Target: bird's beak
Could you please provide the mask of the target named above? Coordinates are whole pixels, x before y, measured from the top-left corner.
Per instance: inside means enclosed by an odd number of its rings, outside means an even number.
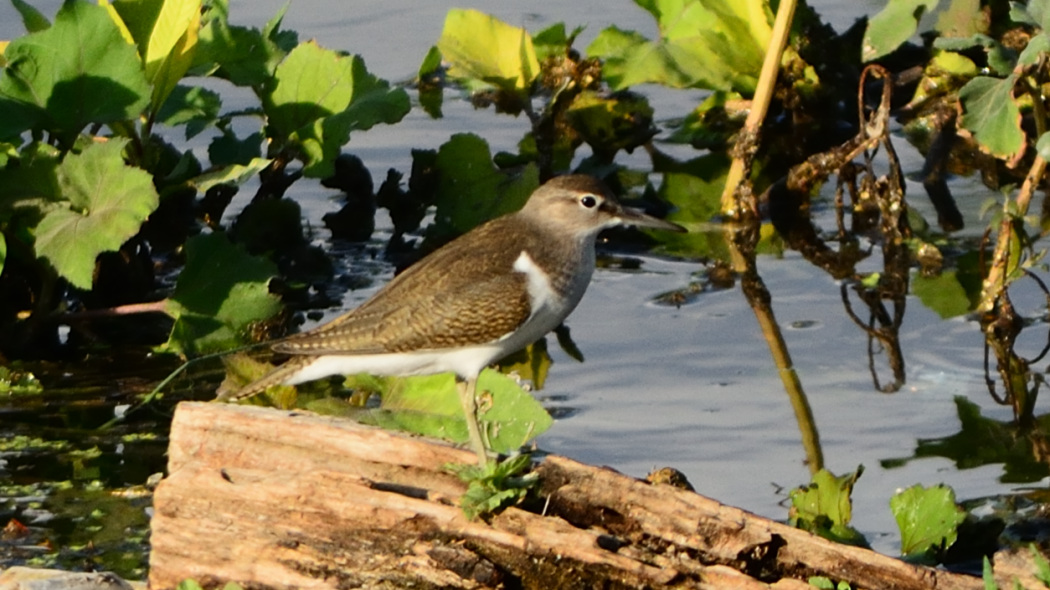
[[[618,216],[622,224],[678,232],[687,232],[686,228],[677,224],[651,216],[637,209],[622,206]]]

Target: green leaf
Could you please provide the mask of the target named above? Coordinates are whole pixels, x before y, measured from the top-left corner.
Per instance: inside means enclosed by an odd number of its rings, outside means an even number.
[[[771,34],[772,15],[766,2],[759,0],[720,3],[697,0],[635,0],[638,4],[651,13],[657,21],[660,37],[658,41],[650,41],[638,33],[610,27],[602,31],[587,49],[589,55],[603,58],[603,77],[614,91],[642,83],[657,83],[676,88],[694,87],[715,90],[732,90],[748,95],[753,92]]]
[[[187,139],[191,139],[216,120],[221,109],[222,103],[220,95],[216,92],[202,88],[179,85],[174,88],[158,112],[156,119],[159,123],[173,127],[183,124],[187,125],[185,135]]]
[[[862,535],[850,526],[852,505],[850,496],[854,485],[863,472],[863,466],[859,466],[855,472],[840,476],[835,476],[823,468],[814,475],[811,484],[794,489],[789,495],[792,505],[790,519],[792,525],[838,542],[860,546],[867,546],[867,542]]]
[[[515,27],[477,10],[463,9],[452,9],[447,13],[442,34],[436,46],[450,65],[448,73],[453,79],[478,80],[509,92],[525,95],[540,72],[540,67],[531,37],[523,28]]]
[[[244,333],[252,323],[267,320],[281,309],[280,299],[269,292],[269,280],[278,274],[275,265],[267,259],[251,256],[241,246],[230,243],[223,233],[195,236],[186,242],[186,265],[179,276],[174,290],[166,305],[166,312],[177,321],[168,340],[159,350],[190,356],[230,349],[251,341]]]
[[[402,88],[390,86],[389,82],[372,74],[367,70],[364,60],[358,56],[352,56],[352,81],[353,85],[350,103],[343,115],[347,120],[350,131],[360,131],[367,130],[378,124],[393,124],[399,122],[411,109],[410,99],[406,91]]]
[[[936,8],[939,0],[889,0],[884,9],[869,19],[862,46],[862,61],[869,62],[890,53],[909,40],[916,32],[919,22],[924,14]]]
[[[60,153],[52,146],[43,143],[33,142],[24,147],[18,158],[18,165],[0,168],[0,219],[5,221],[17,215],[19,224],[24,224],[22,228],[34,228],[46,212],[59,206],[64,200],[59,184],[57,171],[60,161]]]
[[[36,228],[35,250],[38,257],[47,259],[61,276],[78,288],[91,289],[96,256],[103,252],[116,250],[139,231],[141,225],[158,206],[159,200],[150,175],[143,170],[125,165],[122,155],[126,140],[115,139],[107,142],[89,145],[81,154],[69,154],[56,170],[61,193],[68,201],[68,207],[55,208],[47,213]]]
[[[390,378],[386,389],[383,393],[381,410],[370,413],[371,419],[384,428],[400,429],[459,442],[468,441],[468,435],[454,376],[447,373],[429,376]],[[476,391],[479,401],[478,419],[492,449],[501,452],[514,451],[552,426],[552,419],[544,408],[512,379],[494,370],[485,369],[479,378]]]
[[[974,78],[960,90],[959,95],[964,111],[961,121],[962,126],[974,134],[976,140],[996,158],[1012,161],[1023,154],[1025,146],[1025,136],[1020,126],[1021,118],[1020,111],[1013,97],[1013,87],[1017,78],[1012,75],[1004,79],[999,79],[982,76]]]
[[[1050,52],[1050,33],[1043,31],[1031,38],[1017,59],[1017,65],[1022,66],[1031,66],[1037,64],[1041,57]]]
[[[353,92],[352,77],[352,59],[322,48],[312,41],[297,46],[275,70],[271,91],[264,97],[263,104],[268,120],[268,134],[272,137],[283,139],[289,137],[299,129],[325,117],[344,110],[349,104]]]
[[[893,496],[890,500],[890,506],[901,532],[902,554],[906,559],[924,561],[936,558],[934,552],[946,550],[956,541],[958,526],[966,519],[966,513],[956,505],[954,493],[951,488],[941,485],[925,488],[920,485],[915,485]]]
[[[464,233],[483,222],[503,214],[512,212],[521,208],[533,190],[539,186],[538,170],[532,163],[513,176],[494,168],[488,144],[481,138],[472,134],[457,134],[439,148],[435,166],[440,174],[437,190],[435,220],[428,229],[427,237],[441,242]]]
[[[19,13],[22,18],[23,24],[27,31],[31,33],[37,32],[45,30],[51,26],[50,21],[34,7],[23,0],[11,0],[12,4]]]
[[[527,454],[518,454],[500,462],[487,462],[484,466],[468,465],[449,465],[445,467],[456,473],[462,481],[468,482],[468,489],[461,498],[460,505],[468,519],[473,520],[479,516],[493,513],[507,506],[518,503],[526,497],[529,490],[537,485],[539,481],[536,474],[526,474],[532,463],[531,456]]]
[[[539,61],[552,57],[560,57],[565,55],[575,39],[585,28],[581,26],[573,30],[571,34],[566,33],[565,23],[558,22],[538,32],[532,36],[533,44]]]
[[[1011,2],[1009,15],[1011,20],[1020,24],[1026,24],[1036,28],[1045,30],[1050,29],[1050,8],[1045,0],[1031,0],[1023,4],[1016,2]]]
[[[245,165],[233,164],[217,170],[203,174],[190,180],[190,184],[196,187],[202,193],[217,185],[226,184],[238,186],[254,178],[257,174],[270,165],[271,159],[255,158]]]
[[[440,50],[436,46],[432,46],[424,58],[417,73],[417,78],[424,79],[440,71],[442,58]]]
[[[934,40],[934,48],[950,51],[962,52],[975,47],[982,47],[986,50],[988,63],[995,74],[1005,76],[1011,73],[1014,69],[1018,59],[1016,52],[1004,46],[997,40],[984,33],[976,33],[968,38],[940,37]]]
[[[206,73],[228,80],[236,85],[253,87],[259,92],[270,80],[277,66],[298,43],[296,33],[278,30],[285,7],[268,23],[264,31],[243,27],[229,25],[225,3],[212,2],[210,9],[205,16],[208,20],[201,29],[192,71]]]
[[[137,47],[143,63],[146,77],[153,86],[151,111],[155,113],[193,63],[200,25],[201,0],[163,0],[148,2],[137,0],[112,0],[112,6],[127,27]]]
[[[262,101],[268,118],[267,135],[297,148],[305,165],[304,174],[311,177],[327,177],[334,173],[334,162],[351,131],[368,129],[380,122],[392,123],[400,120],[410,109],[408,94],[402,89],[391,89],[388,83],[370,74],[359,56],[343,56],[310,42],[302,44],[292,51],[275,72],[273,89]]]
[[[53,27],[11,41],[5,53],[9,65],[0,72],[0,115],[0,138],[16,134],[40,124],[47,130],[59,136],[66,146],[70,146],[77,134],[89,124],[123,121],[137,117],[148,103],[150,90],[134,48],[127,43],[106,9],[84,2],[66,2],[58,12]],[[8,101],[18,104],[14,109],[5,108]]]

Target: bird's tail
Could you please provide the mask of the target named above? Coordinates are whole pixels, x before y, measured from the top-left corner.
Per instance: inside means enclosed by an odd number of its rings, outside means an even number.
[[[278,366],[262,377],[239,388],[228,379],[218,388],[216,401],[225,402],[235,402],[250,398],[263,392],[269,387],[282,384],[314,360],[311,356],[294,356],[286,362]]]

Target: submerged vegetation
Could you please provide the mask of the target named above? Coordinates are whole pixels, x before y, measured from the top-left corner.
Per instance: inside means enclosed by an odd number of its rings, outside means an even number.
[[[635,0],[657,23],[657,39],[611,25],[583,49],[574,46],[581,31],[559,23],[533,33],[474,10],[452,9],[411,87],[396,86],[370,72],[360,57],[325,48],[282,27],[283,8],[261,30],[235,25],[224,0],[122,0],[98,5],[70,0],[51,19],[20,0],[13,0],[28,34],[0,45],[0,393],[14,413],[45,412],[49,440],[12,429],[0,450],[5,544],[21,562],[100,566],[141,577],[145,560],[132,549],[147,535],[140,484],[163,467],[159,451],[120,477],[86,465],[102,454],[130,470],[119,458],[147,447],[162,450],[164,423],[149,407],[105,433],[95,429],[127,416],[167,372],[186,360],[251,346],[293,329],[302,316],[333,305],[352,284],[337,279],[331,256],[313,244],[292,186],[313,182],[342,193],[346,205],[323,219],[333,238],[357,243],[373,238],[377,208],[385,209],[393,226],[382,256],[400,267],[487,219],[515,210],[538,184],[569,169],[602,177],[626,198],[695,230],[683,235],[616,234],[613,244],[703,262],[702,282],[661,298],[678,306],[709,290],[739,286],[756,315],[793,406],[814,481],[790,494],[792,522],[843,542],[866,543],[850,524],[849,495],[862,470],[838,478],[826,471],[811,411],[756,265],[757,254],[795,250],[839,283],[846,314],[866,336],[872,385],[887,394],[901,389],[907,376],[899,336],[909,294],[944,318],[975,314],[984,333],[988,392],[1013,410],[1013,421],[993,421],[963,397],[956,402],[963,430],[953,437],[920,442],[914,457],[943,456],[962,466],[1004,462],[1012,481],[1033,482],[1048,476],[1046,417],[1035,413],[1045,349],[1028,359],[1014,348],[1023,330],[1047,330],[1045,316],[1024,318],[1010,297],[1013,285],[1030,280],[1050,299],[1040,274],[1050,203],[1032,209],[1050,154],[1046,94],[1050,79],[1050,3],[966,0],[891,0],[883,12],[839,35],[806,6],[762,1]],[[394,428],[463,440],[451,378],[375,379],[359,376],[343,381],[271,389],[263,403],[342,414]],[[441,118],[444,99],[467,99],[522,128],[516,153],[493,153],[485,137],[455,132],[437,150],[411,150],[411,170],[390,170],[377,189],[367,164],[353,154],[353,135],[381,124],[395,125],[410,112],[413,97],[430,117]],[[891,500],[908,560],[962,563],[994,552],[1008,517],[977,527],[946,487],[908,488]],[[552,419],[521,383],[542,389],[550,360],[542,340],[495,370],[486,372],[485,421],[499,450],[514,451],[551,426]],[[965,223],[948,184],[949,175],[976,175],[999,195],[985,206],[992,219],[984,239],[956,238]],[[937,214],[927,220],[910,204],[894,147],[893,118],[925,158],[921,181]],[[638,85],[704,90],[706,98],[689,113],[657,113]],[[17,484],[7,476],[22,462],[47,464],[70,481]],[[247,381],[267,367],[249,356],[230,356],[225,363],[226,380]],[[45,499],[57,522],[52,540],[21,524]],[[521,488],[477,491],[474,511],[525,495]],[[164,405],[202,392],[178,379],[164,391]],[[910,43],[925,12],[940,11],[919,45]],[[191,377],[218,386],[218,364],[206,364]],[[522,464],[488,476],[485,486],[516,479]],[[241,189],[255,192],[240,212],[226,209]],[[618,163],[637,150],[649,159],[645,168]],[[581,358],[565,330],[557,340],[573,358]],[[80,415],[42,410],[51,402],[79,409]],[[225,99],[233,88],[247,92],[251,105]],[[85,372],[71,390],[59,374]],[[831,201],[820,197],[824,185],[835,187]],[[107,491],[123,487],[129,501]]]

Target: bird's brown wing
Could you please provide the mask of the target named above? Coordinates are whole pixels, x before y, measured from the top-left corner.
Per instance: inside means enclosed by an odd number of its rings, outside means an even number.
[[[287,338],[273,346],[276,351],[297,354],[367,354],[437,349],[484,344],[498,340],[524,323],[531,313],[526,276],[514,269],[515,262],[523,250],[533,247],[534,236],[511,230],[517,222],[510,216],[491,221],[437,250],[396,277],[373,297],[348,314],[314,330]]]
[[[274,350],[285,353],[314,355],[333,354],[366,354],[445,349],[493,342],[514,331],[528,318],[531,312],[524,276],[519,273],[504,273],[451,290],[435,289],[406,301],[384,300],[382,305],[364,306],[336,325],[291,337],[274,345]]]

